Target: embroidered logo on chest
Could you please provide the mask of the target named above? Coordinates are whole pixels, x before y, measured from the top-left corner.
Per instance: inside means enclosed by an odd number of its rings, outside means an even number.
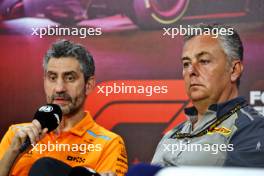
[[[223,127],[215,127],[212,131],[208,132],[208,134],[219,133],[226,136],[230,135],[231,131],[230,129]]]

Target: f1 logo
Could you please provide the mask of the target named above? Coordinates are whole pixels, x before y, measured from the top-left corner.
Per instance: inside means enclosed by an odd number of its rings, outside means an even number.
[[[117,80],[119,81],[114,81],[101,83],[99,87],[110,85],[117,84],[128,86],[161,86],[167,86],[168,90],[165,94],[152,94],[152,96],[146,96],[140,93],[124,93],[114,94],[110,96],[106,96],[103,94],[98,94],[98,88],[89,96],[86,102],[86,108],[90,111],[97,123],[101,124],[103,126],[108,129],[111,129],[117,125],[121,123],[165,123],[169,125],[164,129],[164,133],[174,127],[185,119],[185,117],[183,113],[183,109],[190,104],[189,100],[186,94],[185,95],[184,82],[181,80],[121,80],[123,81]]]
[[[96,89],[88,97],[86,103],[86,108],[91,114],[93,116],[97,123],[110,130],[118,126],[131,126],[127,128],[122,128],[118,133],[120,135],[124,138],[125,142],[129,147],[127,148],[128,152],[129,164],[144,161],[149,162],[159,140],[162,135],[186,119],[183,110],[185,107],[190,105],[190,101],[185,93],[184,82],[180,80],[123,80],[119,81],[104,82],[98,85]],[[117,94],[112,94],[106,95],[98,92],[100,87],[112,86],[110,85],[121,85],[123,90],[127,88],[133,89],[133,94],[131,91],[121,92]],[[164,128],[150,129],[156,133],[149,134],[149,132],[143,130],[142,133],[134,132],[139,135],[144,144],[138,143],[138,140],[131,136],[131,132],[128,128],[138,130],[143,129],[139,127],[146,126],[150,127],[153,123],[153,127],[161,126]],[[147,88],[155,92],[151,96],[147,96],[142,93],[144,91],[139,91],[135,94],[134,87],[139,88]],[[162,86],[167,88],[166,92],[161,90]],[[141,152],[143,147],[146,152]],[[149,140],[154,139],[155,136],[155,140]]]

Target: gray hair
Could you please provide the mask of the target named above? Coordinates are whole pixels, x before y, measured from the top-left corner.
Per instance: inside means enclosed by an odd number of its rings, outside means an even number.
[[[185,42],[196,36],[201,35],[207,34],[216,35],[222,48],[227,57],[230,64],[233,60],[238,60],[243,61],[243,45],[239,35],[232,27],[226,25],[218,24],[208,24],[200,23],[195,25],[190,26],[195,32],[188,33],[184,36],[184,40]],[[238,87],[240,83],[240,79],[238,79],[237,83]],[[226,30],[226,33],[222,32]]]
[[[95,71],[95,67],[93,58],[91,54],[85,49],[85,47],[79,44],[76,44],[67,40],[60,40],[52,44],[52,46],[47,52],[44,57],[43,62],[43,67],[45,72],[47,69],[47,65],[51,57],[52,58],[71,57],[72,57],[78,60],[80,64],[82,70],[84,74],[85,81],[87,81],[90,77],[94,75]]]

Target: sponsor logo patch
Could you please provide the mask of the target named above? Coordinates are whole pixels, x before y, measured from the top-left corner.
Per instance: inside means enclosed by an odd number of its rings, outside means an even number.
[[[215,127],[212,131],[208,132],[208,134],[219,133],[226,136],[230,135],[231,131],[230,129],[223,127]]]

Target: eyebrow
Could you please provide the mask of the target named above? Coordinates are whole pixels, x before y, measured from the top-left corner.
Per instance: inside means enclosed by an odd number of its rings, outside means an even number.
[[[194,56],[196,57],[194,58],[198,58],[204,55],[209,55],[211,54],[205,51],[202,51]],[[182,58],[182,61],[187,60],[191,60],[191,58],[187,56],[186,56]]]
[[[68,72],[63,72],[63,75],[67,75],[65,76],[70,75],[76,75],[78,74],[74,71],[66,71]],[[58,74],[56,72],[52,71],[47,71],[46,74]]]
[[[182,58],[182,61],[187,60],[192,60],[188,57],[186,56]]]
[[[78,74],[74,71],[68,71],[70,72],[66,72],[62,73],[66,76],[71,75],[77,76]]]
[[[58,74],[56,72],[50,71],[46,71],[45,75],[46,74],[50,74],[48,75],[53,74]]]
[[[205,51],[203,51],[195,55],[196,58],[198,58],[204,55],[211,55],[211,54]]]

